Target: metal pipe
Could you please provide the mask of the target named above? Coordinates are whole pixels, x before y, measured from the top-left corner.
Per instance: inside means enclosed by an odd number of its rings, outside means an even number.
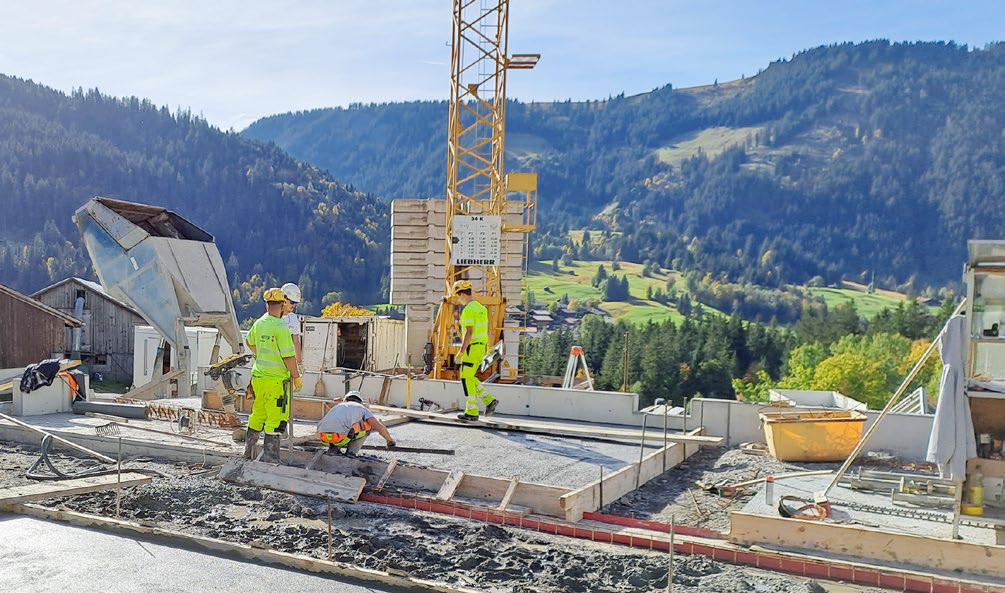
[[[77,401],[72,403],[72,410],[75,414],[82,415],[89,412],[102,414],[124,418],[135,419],[147,419],[147,407],[143,404],[126,404],[105,402],[81,401]]]
[[[672,593],[672,583],[674,571],[674,549],[675,519],[675,515],[671,515],[671,521],[670,534],[669,553],[670,557],[668,575],[667,593]]]

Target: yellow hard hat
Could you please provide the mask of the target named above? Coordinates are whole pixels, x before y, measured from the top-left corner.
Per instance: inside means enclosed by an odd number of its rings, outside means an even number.
[[[471,282],[467,280],[457,280],[453,285],[452,289],[452,293],[455,295],[464,290],[471,290],[472,286]]]
[[[273,287],[266,290],[263,295],[264,301],[269,302],[284,302],[287,300],[285,295],[281,289],[277,287]]]

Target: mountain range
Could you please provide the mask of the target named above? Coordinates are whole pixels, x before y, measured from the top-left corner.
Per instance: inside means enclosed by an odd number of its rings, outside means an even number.
[[[914,291],[957,283],[967,239],[1005,237],[1005,134],[1005,115],[1000,107],[1005,96],[1005,44],[976,49],[951,43],[894,43],[879,41],[818,47],[772,63],[752,78],[680,90],[668,85],[643,94],[582,102],[511,103],[507,106],[506,167],[539,172],[540,229],[535,238],[537,257],[546,260],[577,249],[567,230],[589,228],[605,232],[597,258],[652,261],[667,268],[702,271],[724,281],[766,285],[876,278],[878,284]],[[442,196],[444,179],[446,102],[419,101],[311,110],[262,118],[242,132],[246,137],[275,143],[297,158],[318,165],[344,181],[385,198]]]

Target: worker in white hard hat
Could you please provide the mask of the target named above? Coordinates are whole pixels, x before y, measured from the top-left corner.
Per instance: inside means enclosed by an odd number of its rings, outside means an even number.
[[[301,374],[303,374],[302,345],[302,335],[299,317],[295,314],[295,308],[302,299],[301,289],[295,283],[285,283],[281,289],[286,298],[286,302],[283,307],[283,313],[282,318],[288,327],[293,341],[297,365]]]
[[[347,457],[357,455],[370,431],[376,430],[385,440],[388,448],[393,448],[396,444],[387,429],[366,407],[359,391],[349,391],[341,402],[332,407],[319,422],[317,427],[318,437],[322,442],[328,444],[327,455],[338,455],[344,446]]]
[[[484,389],[477,373],[486,352],[488,336],[488,313],[486,307],[473,298],[471,281],[459,280],[453,284],[452,291],[457,302],[462,305],[459,321],[463,334],[460,352],[460,379],[465,397],[465,411],[457,416],[460,420],[475,421],[479,419],[479,399],[485,407],[485,416],[492,415],[499,401]]]

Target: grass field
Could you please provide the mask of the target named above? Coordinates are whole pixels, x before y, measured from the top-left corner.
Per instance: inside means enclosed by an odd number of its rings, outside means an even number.
[[[829,309],[848,302],[854,302],[858,314],[869,320],[884,309],[893,308],[904,301],[893,297],[876,294],[870,294],[850,289],[836,288],[806,288],[812,295],[822,298]]]
[[[683,316],[672,306],[665,306],[657,302],[645,299],[648,285],[665,289],[670,274],[663,273],[648,277],[642,277],[642,264],[622,263],[619,272],[611,272],[611,261],[574,261],[570,266],[560,265],[558,273],[552,270],[550,263],[534,262],[527,279],[527,286],[534,294],[536,303],[546,305],[561,298],[563,294],[568,294],[570,300],[601,299],[601,291],[590,284],[600,265],[604,265],[608,273],[628,277],[630,302],[600,302],[599,307],[611,314],[614,318],[634,323],[658,322],[667,319],[682,320]]]
[[[575,261],[570,265],[559,265],[559,271],[553,271],[550,262],[532,262],[526,284],[528,289],[532,291],[538,307],[545,307],[567,294],[570,301],[595,300],[599,302],[599,307],[612,315],[616,319],[638,324],[643,324],[650,321],[658,322],[668,319],[678,321],[684,318],[674,306],[666,306],[645,298],[647,286],[665,289],[669,276],[680,277],[676,272],[666,270],[651,277],[642,277],[642,264],[622,262],[619,272],[611,272],[611,261]],[[890,296],[866,293],[849,289],[829,288],[804,288],[807,292],[822,299],[830,309],[849,301],[854,303],[859,314],[869,320],[884,309],[896,307],[902,300]],[[609,274],[625,275],[628,279],[631,299],[625,302],[602,302],[601,291],[590,284],[600,265],[604,265]],[[702,304],[706,312],[712,314],[724,314]],[[678,281],[673,288],[678,291],[684,290],[683,281]],[[583,236],[579,231],[578,240]]]
[[[744,144],[747,140],[763,130],[760,126],[732,128],[718,126],[701,130],[696,134],[690,134],[679,138],[669,145],[656,150],[656,156],[660,161],[672,165],[679,166],[681,162],[700,152],[704,153],[708,158],[712,158],[720,154],[731,146]]]

